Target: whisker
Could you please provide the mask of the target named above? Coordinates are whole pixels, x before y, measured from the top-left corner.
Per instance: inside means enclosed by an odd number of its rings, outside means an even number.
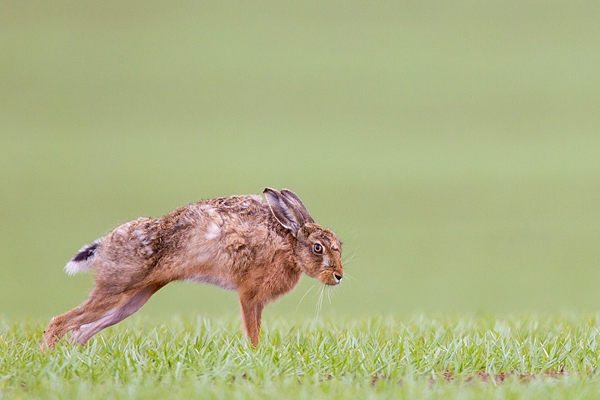
[[[315,285],[313,284],[306,292],[302,297],[299,302],[296,308],[296,311],[298,311],[298,309],[303,300],[314,287]]]
[[[349,231],[349,230],[354,224],[354,222],[350,222],[346,229],[345,230],[345,231]]]
[[[357,279],[347,272],[345,272],[344,277],[345,278],[349,278],[350,280],[357,281]]]
[[[353,258],[347,261],[343,261],[343,264],[345,268],[348,264],[349,264],[354,261],[356,261],[360,259],[360,257],[356,257],[358,258]]]
[[[358,246],[353,253],[344,260],[343,261],[344,264],[346,264],[350,263],[355,256],[357,252],[360,248],[360,246]]]
[[[331,299],[332,292],[331,288],[328,288],[327,293],[328,303],[329,301],[330,307],[334,307],[333,306]]]
[[[316,319],[318,320],[321,311],[323,298],[325,286],[324,288],[324,284],[319,291],[319,297],[316,308]]]

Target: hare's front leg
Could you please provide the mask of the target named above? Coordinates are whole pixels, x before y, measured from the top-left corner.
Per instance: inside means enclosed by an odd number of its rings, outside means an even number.
[[[259,344],[259,339],[262,313],[264,306],[262,303],[256,301],[250,296],[240,293],[239,297],[244,325],[247,336],[249,337],[253,346],[255,347]]]

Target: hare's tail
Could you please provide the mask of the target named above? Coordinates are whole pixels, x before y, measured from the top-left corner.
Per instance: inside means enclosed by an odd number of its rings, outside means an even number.
[[[101,238],[94,242],[90,244],[85,246],[69,261],[65,267],[66,272],[71,275],[86,271],[92,267]]]

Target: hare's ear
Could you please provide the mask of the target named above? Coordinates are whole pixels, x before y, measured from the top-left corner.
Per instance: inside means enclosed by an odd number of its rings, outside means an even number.
[[[314,220],[298,196],[293,192],[287,189],[282,189],[280,193],[283,196],[286,203],[294,212],[297,217],[300,221],[302,225],[309,223],[314,223]]]
[[[298,209],[297,205],[293,199],[286,198],[282,193],[270,188],[266,188],[263,192],[274,216],[281,225],[288,230],[295,236],[297,236],[298,231],[303,224],[307,222],[302,211]],[[308,216],[308,213],[300,201],[300,205]]]

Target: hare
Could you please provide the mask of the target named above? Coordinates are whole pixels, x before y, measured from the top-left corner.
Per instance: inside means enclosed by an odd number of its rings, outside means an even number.
[[[293,289],[298,283],[303,272],[327,285],[338,285],[344,276],[341,255],[341,242],[332,231],[323,228],[315,222],[297,195],[291,191],[266,188],[264,192],[266,203],[257,195],[223,197],[198,202],[178,209],[160,219],[140,218],[117,227],[105,236],[82,248],[65,267],[68,274],[75,274],[95,267],[95,286],[84,304],[66,313],[52,318],[44,333],[41,348],[52,348],[67,332],[72,331],[71,340],[83,344],[100,331],[121,321],[139,310],[155,292],[172,281],[185,280],[209,283],[238,292],[245,332],[254,346],[258,346],[262,311],[267,304]]]

